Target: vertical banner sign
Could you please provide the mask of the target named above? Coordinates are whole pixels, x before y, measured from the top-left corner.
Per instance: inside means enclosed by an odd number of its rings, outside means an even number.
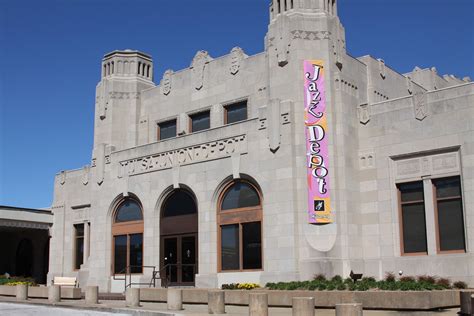
[[[326,102],[323,61],[319,60],[304,60],[304,89],[306,141],[307,157],[308,206],[308,220],[310,224],[325,224],[332,223],[331,209],[329,189],[328,142],[327,125]]]

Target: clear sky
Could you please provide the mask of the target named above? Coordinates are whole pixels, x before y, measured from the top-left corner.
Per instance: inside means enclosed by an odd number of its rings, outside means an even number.
[[[269,0],[68,0],[0,0],[0,205],[42,208],[52,204],[54,175],[61,170],[80,168],[90,163],[93,138],[93,122],[95,86],[100,79],[100,61],[105,53],[118,49],[137,49],[153,55],[155,69],[155,80],[157,84],[167,68],[177,70],[188,67],[197,50],[207,50],[213,58],[226,54],[235,46],[240,46],[250,55],[263,51],[263,40],[267,29]],[[417,65],[422,68],[436,66],[440,74],[453,74],[459,77],[469,76],[474,79],[474,0],[339,0],[339,14],[346,30],[348,52],[356,57],[368,54],[385,60],[386,64],[402,73],[410,71]]]

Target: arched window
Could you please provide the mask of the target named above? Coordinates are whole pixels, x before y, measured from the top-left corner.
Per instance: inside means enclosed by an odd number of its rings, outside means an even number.
[[[226,271],[260,270],[263,268],[262,251],[262,214],[261,197],[257,188],[249,182],[242,180],[231,182],[224,190],[218,202],[218,212],[217,217],[219,236],[218,250],[219,254],[219,271]]]
[[[136,199],[130,198],[125,198],[117,206],[115,210],[112,228],[113,242],[113,272],[117,274],[125,273],[127,268],[129,268],[131,273],[141,273],[143,264],[143,214],[141,205]]]

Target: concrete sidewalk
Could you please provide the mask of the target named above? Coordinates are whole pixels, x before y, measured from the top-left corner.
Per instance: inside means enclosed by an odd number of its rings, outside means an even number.
[[[68,315],[73,316],[85,315],[89,316],[119,315],[168,316],[174,316],[187,315],[200,316],[209,315],[207,312],[207,305],[183,304],[184,310],[176,312],[167,310],[166,303],[156,303],[142,302],[140,307],[136,308],[127,308],[124,301],[102,301],[96,305],[87,305],[84,300],[63,300],[62,302],[52,305],[45,299],[30,299],[27,301],[18,301],[13,297],[0,297],[0,315],[18,316],[21,315],[33,315],[37,316],[41,315],[52,316]],[[449,309],[449,310],[426,312],[408,312],[386,311],[374,311],[364,310],[364,315],[375,316],[456,316],[459,309]],[[226,316],[241,316],[248,315],[248,306],[232,306],[226,305]],[[269,316],[291,316],[292,312],[291,308],[269,308]],[[335,309],[316,309],[316,316],[335,316]]]

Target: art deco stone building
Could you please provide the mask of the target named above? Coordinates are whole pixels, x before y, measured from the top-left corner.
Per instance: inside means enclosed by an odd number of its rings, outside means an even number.
[[[213,58],[205,51],[198,51],[187,69],[164,72],[158,86],[154,83],[152,58],[145,53],[127,50],[110,52],[102,59],[102,76],[96,90],[95,130],[91,165],[81,169],[61,172],[55,177],[54,209],[49,276],[78,276],[81,285],[96,284],[104,291],[123,291],[123,281],[113,280],[128,268],[136,282],[150,282],[153,267],[167,270],[171,284],[211,287],[233,282],[268,282],[309,279],[316,273],[348,275],[352,271],[379,278],[389,271],[403,271],[405,275],[433,274],[474,283],[474,86],[468,78],[461,80],[451,75],[439,76],[436,69],[416,69],[402,75],[379,59],[368,56],[354,58],[346,52],[345,31],[338,17],[336,0],[274,0],[270,8],[270,19],[264,52],[249,57],[238,46],[225,56]]]

